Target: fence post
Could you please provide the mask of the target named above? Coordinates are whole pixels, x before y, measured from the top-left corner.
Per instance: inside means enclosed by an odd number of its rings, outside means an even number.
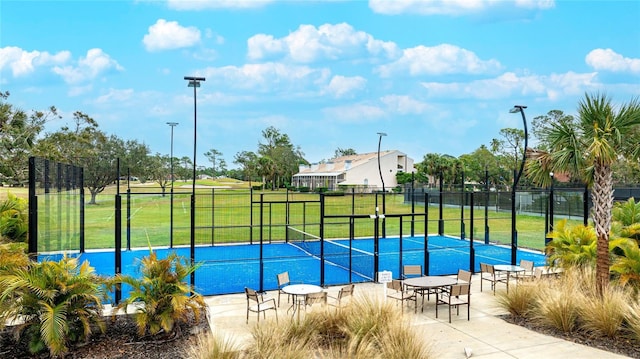
[[[259,291],[262,292],[264,291],[264,278],[263,255],[263,212],[264,208],[263,206],[264,202],[263,197],[264,199],[264,193],[260,193],[260,208],[259,231],[260,229],[259,238],[259,277],[260,275],[259,282]]]
[[[439,179],[439,212],[438,231],[438,235],[442,236],[443,234],[444,236],[444,229],[443,208],[443,174],[444,173],[440,172]]]
[[[475,274],[475,253],[473,233],[474,221],[474,192],[470,192],[470,231],[471,233],[469,241],[470,243],[470,271]]]
[[[430,262],[429,260],[428,237],[429,215],[428,216],[429,210],[429,196],[428,192],[424,192],[425,210],[425,216],[424,221],[425,225],[424,236],[424,267],[425,275],[429,275],[429,266]]]
[[[320,286],[324,286],[325,282],[324,261],[324,228],[325,206],[325,198],[323,193],[320,193],[320,226],[319,230],[320,242]]]
[[[36,185],[36,172],[35,157],[29,157],[28,167],[29,165],[29,186],[28,193],[29,219],[28,226],[29,230],[28,237],[28,252],[30,257],[35,260],[37,256],[38,242],[37,240],[38,236],[37,226],[38,220],[37,204]]]

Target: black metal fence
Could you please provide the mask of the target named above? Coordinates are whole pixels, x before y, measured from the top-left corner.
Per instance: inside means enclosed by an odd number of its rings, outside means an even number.
[[[29,253],[64,251],[80,249],[84,251],[84,206],[83,183],[83,168],[35,157],[30,157],[29,162],[29,230],[28,249]]]

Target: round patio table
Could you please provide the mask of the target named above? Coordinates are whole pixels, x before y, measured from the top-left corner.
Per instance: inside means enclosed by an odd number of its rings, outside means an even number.
[[[499,265],[494,265],[494,270],[497,271],[502,272],[506,272],[507,275],[506,288],[508,294],[509,288],[510,277],[511,273],[514,273],[524,272],[527,270],[526,269],[520,266],[514,265],[503,265],[497,264]]]
[[[432,291],[448,286],[453,285],[457,283],[457,279],[455,278],[443,276],[424,276],[420,277],[416,277],[403,280],[404,285],[411,286],[409,287],[419,288],[419,290],[422,294],[422,311],[424,311],[424,292],[430,293]],[[437,290],[435,293],[437,294]]]
[[[292,316],[297,312],[299,321],[301,306],[305,301],[307,295],[313,293],[318,293],[323,291],[323,288],[319,286],[310,284],[295,284],[291,285],[283,286],[282,291],[293,296],[293,301],[292,306],[287,311],[293,310]]]

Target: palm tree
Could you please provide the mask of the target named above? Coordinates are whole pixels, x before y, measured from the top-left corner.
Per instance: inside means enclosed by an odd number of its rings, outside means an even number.
[[[528,165],[528,171],[532,180],[541,185],[549,184],[549,172],[568,173],[574,178],[581,178],[591,189],[591,198],[593,203],[592,216],[597,237],[596,285],[600,294],[608,284],[610,272],[609,243],[613,203],[613,194],[612,165],[621,157],[637,160],[640,156],[640,115],[640,103],[636,97],[628,103],[621,106],[616,110],[607,96],[603,94],[590,95],[586,94],[584,99],[580,101],[578,108],[579,119],[574,122],[554,122],[543,130],[543,134],[549,145],[549,152],[542,153]]]

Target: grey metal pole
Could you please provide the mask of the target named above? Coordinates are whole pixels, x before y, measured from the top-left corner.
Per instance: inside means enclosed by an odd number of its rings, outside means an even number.
[[[174,180],[173,149],[173,141],[174,127],[180,123],[174,122],[166,122],[171,128],[170,154],[171,189],[170,190],[170,248],[173,248],[173,243],[174,221],[173,223],[174,217],[173,209],[174,201]]]

